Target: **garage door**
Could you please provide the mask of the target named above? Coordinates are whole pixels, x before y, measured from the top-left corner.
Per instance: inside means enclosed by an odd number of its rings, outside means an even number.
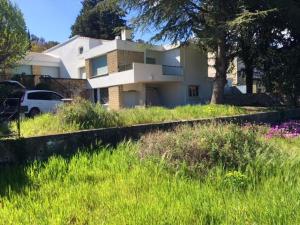
[[[48,75],[55,78],[59,77],[59,68],[57,67],[52,67],[42,66],[41,69],[41,74],[44,75]]]
[[[134,91],[126,91],[128,92],[123,92],[123,101],[124,107],[128,108],[132,108],[138,105],[138,92]]]

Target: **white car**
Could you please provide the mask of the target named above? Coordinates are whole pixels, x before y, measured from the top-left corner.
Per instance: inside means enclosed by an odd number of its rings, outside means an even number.
[[[21,108],[23,112],[26,115],[33,117],[41,113],[46,113],[55,112],[57,108],[57,106],[63,103],[64,101],[63,97],[59,94],[55,92],[51,91],[43,90],[26,90],[21,100]]]

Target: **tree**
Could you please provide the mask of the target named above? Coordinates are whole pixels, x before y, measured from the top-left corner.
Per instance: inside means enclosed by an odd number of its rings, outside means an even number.
[[[298,23],[296,17],[299,19],[299,2],[292,0],[241,0],[242,13],[230,24],[233,32],[236,39],[237,47],[236,55],[243,61],[245,67],[243,71],[242,71],[246,78],[247,93],[252,94],[253,90],[253,83],[254,69],[260,67],[262,58],[265,63],[269,57],[276,57],[276,52],[281,55],[277,56],[282,59],[283,55],[290,56],[290,54],[283,54],[284,51],[277,51],[275,49],[284,48],[297,40],[297,36],[294,31]],[[266,70],[266,68],[261,67],[260,70]]]
[[[158,30],[157,34],[152,38],[154,40],[169,39],[175,42],[179,41],[187,43],[192,37],[201,48],[208,52],[215,52],[215,63],[216,75],[214,81],[211,103],[223,103],[224,88],[227,81],[227,71],[233,56],[232,52],[234,45],[233,38],[229,26],[229,22],[233,20],[239,12],[238,4],[239,0],[175,0],[171,1],[167,0],[150,0],[146,1],[142,0],[124,0],[127,7],[138,11],[139,13],[134,22],[135,25],[143,29],[147,26],[152,25]]]
[[[50,48],[59,44],[59,42],[53,41],[47,41],[43,38],[42,37],[40,38],[35,35],[31,34],[33,35],[30,35],[30,50],[33,52],[42,52]]]
[[[13,66],[13,65],[24,57],[28,49],[29,44],[28,35],[27,37],[26,25],[22,13],[17,6],[13,4],[8,0],[0,0],[0,69],[4,70],[9,67]]]
[[[300,90],[300,44],[299,46],[291,48],[270,49],[267,55],[268,57],[264,58],[265,75],[263,80],[267,91],[272,93],[280,97],[282,97],[291,105],[297,106],[299,104]]]
[[[71,36],[78,35],[94,38],[110,40],[114,39],[119,33],[120,28],[125,26],[125,20],[122,18],[125,16],[125,12],[119,7],[117,1],[97,0],[82,0],[82,8],[79,15],[76,20],[74,25],[71,28],[72,32]]]

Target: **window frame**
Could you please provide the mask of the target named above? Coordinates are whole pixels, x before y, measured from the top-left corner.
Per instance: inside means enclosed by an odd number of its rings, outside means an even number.
[[[188,85],[188,97],[191,98],[198,98],[200,97],[199,92],[199,85]]]
[[[78,54],[81,55],[84,53],[84,47],[82,46],[81,45],[78,49]]]

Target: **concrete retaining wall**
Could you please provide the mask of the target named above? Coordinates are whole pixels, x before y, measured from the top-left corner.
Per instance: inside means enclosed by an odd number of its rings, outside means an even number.
[[[179,125],[190,124],[188,125],[202,124],[214,121],[221,122],[226,122],[243,123],[247,122],[258,123],[275,123],[292,119],[296,119],[300,118],[300,109],[295,109],[278,112],[273,112],[259,113],[248,115],[215,118],[213,119],[207,119],[171,122],[153,124],[137,125],[128,127],[87,130],[70,133],[36,137],[24,138],[17,140],[8,140],[0,141],[0,164],[15,163],[24,163],[35,160],[44,160],[53,155],[60,155],[64,157],[68,157],[74,154],[81,148],[95,147],[99,144],[107,144],[114,145],[126,139],[137,139],[144,134],[156,130],[169,130],[174,128]]]

